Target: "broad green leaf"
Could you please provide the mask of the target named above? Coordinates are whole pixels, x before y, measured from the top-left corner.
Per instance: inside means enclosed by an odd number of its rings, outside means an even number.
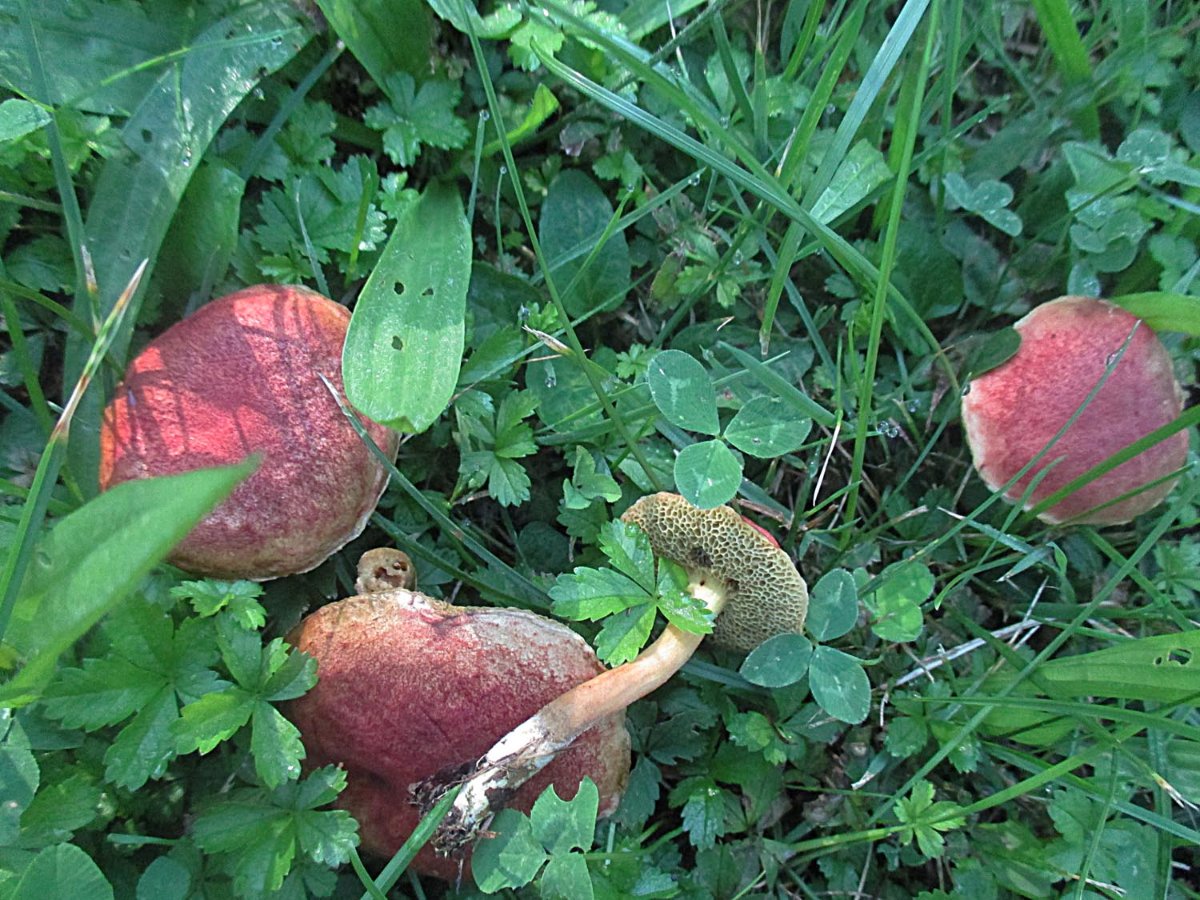
[[[590,778],[584,777],[574,798],[569,801],[559,798],[553,785],[547,787],[538,798],[531,809],[530,816],[534,836],[551,855],[563,853],[573,849],[588,850],[592,845],[599,800],[598,788]]]
[[[814,203],[810,212],[814,219],[823,223],[829,223],[852,208],[878,187],[892,178],[892,173],[879,150],[864,140],[854,145],[839,164],[831,182]]]
[[[416,203],[405,209],[361,295],[352,317],[343,354],[343,374],[347,398],[363,415],[397,430],[418,433],[428,428],[446,408],[454,392],[463,351],[465,303],[471,268],[470,231],[456,190],[432,184]]]
[[[708,373],[701,363],[688,354],[677,350],[664,350],[655,355],[647,372],[647,382],[655,404],[666,419],[678,427],[708,435],[717,435],[720,429],[716,401],[716,393]]]
[[[727,502],[735,496],[742,480],[742,464],[721,440],[711,440],[686,446],[677,455],[674,468],[674,479],[679,492],[692,504],[701,508],[714,508]]]
[[[161,292],[169,310],[182,312],[194,292],[207,292],[222,282],[237,245],[242,202],[246,182],[234,171],[222,163],[205,163],[199,166],[180,203],[178,211],[165,236],[161,251],[157,257],[153,282],[155,289]]]
[[[814,698],[823,710],[836,719],[855,725],[865,720],[870,708],[870,685],[869,680],[859,660],[840,651],[826,646],[818,646],[813,653],[809,668],[809,685]]]
[[[512,809],[503,809],[495,818],[489,828],[490,835],[477,842],[472,854],[472,871],[477,887],[485,893],[492,894],[504,889],[524,886],[534,878],[548,858],[540,843],[535,839],[530,821],[527,817]]]
[[[614,211],[603,191],[586,175],[577,169],[568,169],[553,180],[543,203],[538,228],[538,235],[550,271],[548,276],[556,285],[568,314],[574,318],[598,308],[611,309],[620,303],[629,289],[631,266],[629,250],[623,232],[612,233],[600,244]]]
[[[905,560],[888,566],[880,575],[878,587],[867,596],[867,603],[874,617],[872,629],[877,635],[885,640],[900,642],[913,641],[920,633],[924,621],[920,605],[932,595],[935,584],[933,575],[924,564],[911,560]]]
[[[266,0],[241,7],[190,38],[191,50],[161,73],[121,130],[126,152],[107,159],[92,192],[86,224],[86,236],[100,291],[99,318],[106,317],[143,259],[154,261],[185,190],[217,130],[258,82],[294,58],[311,37],[311,21],[304,18],[291,0]],[[104,398],[95,386],[86,394],[73,422],[68,458],[76,479],[90,495],[96,491],[99,422]],[[90,341],[68,340],[64,382],[74,384],[90,352]],[[119,360],[125,356],[141,302],[135,295],[123,325],[112,342],[111,355]],[[74,311],[84,321],[93,321],[90,297],[82,294]],[[67,55],[79,56],[76,42]],[[94,84],[94,74],[89,73],[87,84]]]
[[[140,5],[121,5],[88,0],[40,0],[31,6],[49,95],[35,98],[48,104],[98,113],[126,115],[137,106],[160,73],[156,67],[140,65],[181,46],[186,41],[188,24],[183,17],[153,16]],[[4,3],[4,16],[0,18],[0,82],[11,90],[26,91],[34,84],[27,44],[17,3]]]
[[[821,577],[811,592],[805,626],[817,641],[826,642],[846,634],[856,623],[858,616],[858,604],[857,587],[852,574],[844,569],[833,569]]]
[[[783,687],[797,682],[807,674],[814,648],[811,642],[798,634],[784,633],[769,638],[751,651],[740,667],[740,674],[753,684],[769,688]]]
[[[72,844],[60,844],[44,849],[35,856],[8,897],[8,900],[46,900],[50,898],[87,898],[91,900],[110,900],[114,896],[112,887],[98,866],[85,851]]]
[[[551,857],[537,882],[539,896],[548,900],[594,900],[594,890],[585,857],[580,853],[571,852]]]
[[[0,724],[5,730],[4,740],[0,742],[0,784],[4,785],[5,800],[0,805],[0,847],[12,846],[20,832],[22,814],[33,799],[40,783],[40,770],[23,731],[7,714],[0,718]]]
[[[1140,700],[1164,703],[1176,702],[1200,693],[1200,632],[1190,631],[1128,640],[1098,651],[1053,659],[1040,666],[1037,671],[1039,683],[1053,699],[1067,699],[1084,696]]]
[[[973,350],[966,364],[966,371],[970,377],[977,377],[995,368],[1016,354],[1020,346],[1021,338],[1015,328],[1008,326],[990,335]]]
[[[40,128],[50,121],[50,115],[41,107],[29,101],[16,99],[9,99],[0,103],[0,142],[12,141]]]
[[[420,0],[317,0],[317,4],[334,31],[368,72],[375,84],[383,84],[388,75],[398,70],[406,71],[419,76],[427,72],[431,41],[432,27],[428,7]]]
[[[1165,291],[1144,293],[1123,295],[1110,298],[1114,302],[1140,318],[1155,331],[1174,331],[1200,338],[1200,297]]]
[[[759,458],[771,458],[794,452],[802,446],[811,429],[811,418],[797,416],[780,398],[756,397],[745,404],[729,423],[724,432],[725,440],[743,452]]]
[[[170,856],[160,856],[146,867],[139,878],[137,884],[136,900],[186,900],[192,894],[193,884],[193,876],[188,867]]]
[[[0,699],[13,706],[31,702],[49,678],[58,656],[119,603],[191,528],[255,468],[253,462],[119,484],[60,521],[38,545],[16,603],[5,641],[26,660],[25,667],[0,689]]]

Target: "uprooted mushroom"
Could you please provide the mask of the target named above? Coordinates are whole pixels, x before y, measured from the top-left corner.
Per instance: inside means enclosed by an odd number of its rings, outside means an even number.
[[[718,644],[745,652],[775,634],[802,631],[807,609],[807,585],[789,557],[775,542],[728,507],[698,509],[677,494],[661,493],[640,499],[621,518],[643,529],[655,554],[680,564],[689,576],[688,592],[717,617],[712,635]],[[468,845],[488,821],[496,806],[586,733],[666,682],[693,655],[703,637],[668,624],[659,637],[634,660],[602,673],[560,694],[499,740],[463,777],[461,767],[451,767],[417,790],[427,806],[461,780],[462,788],[434,840],[439,853],[454,853]]]
[[[287,713],[301,731],[309,767],[338,763],[347,770],[347,786],[336,802],[357,819],[365,849],[386,856],[395,852],[411,834],[421,816],[409,801],[410,786],[451,763],[476,758],[498,737],[564,691],[595,676],[604,669],[586,642],[563,624],[521,609],[456,607],[414,591],[414,572],[405,553],[382,548],[364,554],[359,564],[356,596],[327,605],[307,617],[289,634],[289,642],[317,659],[319,682],[309,693],[288,704]],[[601,815],[615,809],[629,771],[629,738],[620,715],[606,717],[582,740],[510,799],[515,807],[526,810],[549,783],[568,799],[587,775],[599,788]],[[460,861],[439,858],[427,847],[413,861],[415,871],[451,880],[460,873]]]

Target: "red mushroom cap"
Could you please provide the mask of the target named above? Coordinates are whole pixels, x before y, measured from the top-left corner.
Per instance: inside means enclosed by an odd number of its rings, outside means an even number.
[[[963,420],[976,469],[990,489],[999,489],[1043,449],[1104,377],[1107,365],[1130,339],[1122,357],[1087,407],[1044,457],[1004,494],[1010,501],[1020,500],[1034,476],[1052,466],[1026,500],[1030,507],[1136,440],[1180,416],[1183,396],[1173,372],[1171,358],[1151,328],[1120,307],[1097,298],[1063,297],[1038,307],[1014,325],[1022,337],[1018,352],[1005,363],[971,381],[962,404]],[[1188,435],[1180,431],[1074,492],[1039,516],[1045,521],[1114,524],[1124,523],[1161,502],[1175,481],[1163,482],[1115,504],[1090,512],[1116,497],[1163,477],[1186,463]]]
[[[209,303],[153,340],[131,363],[102,420],[99,480],[102,490],[131,479],[170,474],[241,461],[254,452],[262,455],[261,466],[175,548],[170,561],[185,569],[214,577],[264,579],[310,570],[362,531],[387,481],[387,471],[361,441],[320,378],[321,374],[341,390],[341,354],[350,315],[345,308],[304,287],[264,285],[245,289]],[[382,426],[367,422],[369,434],[385,452],[394,457],[399,437]]]
[[[336,803],[357,818],[364,847],[386,857],[396,852],[421,818],[410,794],[410,786],[448,766],[480,758],[495,741],[561,693],[604,670],[584,640],[562,624],[522,610],[454,607],[403,589],[355,596],[324,607],[306,618],[288,637],[295,646],[318,659],[318,683],[309,693],[288,705],[287,713],[303,734],[307,768],[336,763],[347,769],[348,785]],[[603,719],[518,790],[507,805],[528,812],[537,796],[551,783],[563,798],[572,798],[584,776],[590,776],[599,788],[601,816],[614,811],[629,774],[630,750],[623,713]],[[458,876],[459,860],[439,857],[427,846],[415,857],[414,870],[452,880]]]

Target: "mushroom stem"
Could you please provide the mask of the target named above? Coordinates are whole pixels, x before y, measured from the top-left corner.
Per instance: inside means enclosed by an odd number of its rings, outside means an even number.
[[[466,846],[481,830],[492,813],[493,804],[501,806],[509,795],[545,767],[558,753],[571,745],[580,735],[606,717],[616,713],[664,684],[692,656],[704,637],[668,624],[660,636],[632,661],[602,673],[561,694],[503,737],[471,768],[449,813],[432,840],[438,853],[451,854]],[[701,601],[715,618],[727,601],[725,586],[710,576],[690,582],[687,593]],[[423,806],[431,806],[451,786],[443,772],[413,788]]]

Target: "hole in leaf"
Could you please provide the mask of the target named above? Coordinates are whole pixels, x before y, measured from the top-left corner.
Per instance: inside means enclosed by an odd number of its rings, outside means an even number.
[[[404,349],[403,345],[403,341],[400,335],[394,335],[391,341],[391,345],[393,349],[397,351],[401,351]]]
[[[1183,648],[1175,648],[1160,656],[1155,659],[1155,665],[1160,666],[1170,665],[1179,666],[1186,666],[1192,663],[1193,655],[1190,650]]]
[[[396,296],[401,296],[406,292],[406,288],[403,282],[398,279],[393,285],[393,291]]]
[[[427,287],[421,292],[421,297],[424,298],[432,297],[434,295],[434,291],[432,287]]]
[[[148,144],[153,142],[153,134],[151,130],[144,127],[141,131],[141,136],[144,142]]]

